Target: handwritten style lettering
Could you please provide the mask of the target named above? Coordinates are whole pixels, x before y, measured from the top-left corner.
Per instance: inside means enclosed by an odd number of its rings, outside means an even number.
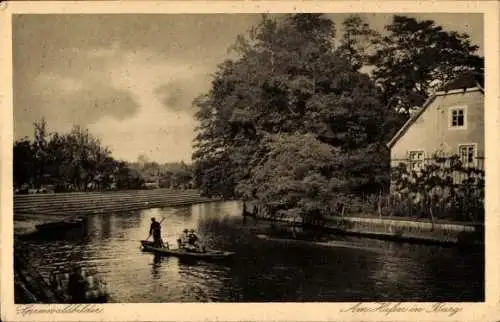
[[[421,304],[407,304],[399,302],[397,303],[364,303],[360,302],[346,308],[340,310],[343,313],[385,313],[386,316],[395,313],[445,313],[452,317],[463,310],[463,307],[449,305],[442,303],[435,303],[430,306]]]
[[[16,307],[17,313],[23,316],[34,314],[47,314],[51,313],[60,314],[83,313],[103,313],[103,308],[97,305],[93,304],[76,304],[57,306],[39,306],[31,304],[32,305],[21,305]]]

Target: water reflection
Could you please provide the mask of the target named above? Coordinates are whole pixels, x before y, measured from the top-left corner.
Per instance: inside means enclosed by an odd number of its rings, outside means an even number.
[[[100,216],[101,222],[101,239],[107,239],[111,236],[112,230],[111,221],[114,216],[114,214],[110,214],[112,215],[104,216]]]
[[[443,300],[450,301],[482,299],[484,290],[484,268],[481,251],[458,254],[454,249],[424,246],[413,246],[320,234],[316,231],[292,229],[283,225],[241,216],[241,204],[235,202],[198,204],[190,207],[155,209],[125,213],[112,213],[88,216],[85,237],[54,240],[41,237],[25,241],[34,264],[43,272],[48,272],[52,266],[76,263],[95,268],[106,282],[111,302],[158,302],[309,301]],[[158,256],[140,251],[140,240],[147,238],[151,217],[163,219],[162,232],[165,240],[174,245],[177,237],[185,227],[197,229],[208,247],[237,252],[232,262],[214,263]],[[282,234],[289,237],[294,235],[316,240],[335,239],[353,247],[321,247],[308,243],[279,242],[259,239],[255,235],[262,234]]]
[[[153,258],[153,264],[150,266],[152,267],[151,274],[153,279],[159,279],[159,269],[161,266],[161,256],[155,254]]]
[[[418,287],[415,283],[422,283],[422,267],[421,262],[417,259],[404,252],[405,248],[398,244],[392,243],[385,246],[382,252],[379,253],[377,258],[372,266],[374,266],[371,277],[374,280],[377,292],[384,299],[392,295],[387,291],[394,288],[400,288],[403,295],[409,296],[409,299],[413,299],[415,294],[414,292],[415,286]],[[420,287],[426,287],[423,283]]]

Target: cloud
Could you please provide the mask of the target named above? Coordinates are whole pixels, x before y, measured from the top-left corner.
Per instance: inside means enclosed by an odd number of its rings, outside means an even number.
[[[121,44],[117,41],[115,41],[109,48],[103,47],[98,47],[87,52],[88,56],[93,57],[99,58],[106,57],[112,57],[116,56],[120,54],[120,50]]]
[[[204,89],[208,73],[203,66],[183,63],[179,61],[167,60],[159,53],[146,49],[133,51],[121,49],[114,52],[110,50],[98,55],[100,59],[106,58],[108,62],[105,70],[97,75],[106,74],[106,78],[112,86],[132,93],[137,100],[139,108],[131,117],[121,119],[113,118],[111,114],[104,116],[89,126],[90,131],[101,138],[103,143],[111,148],[115,157],[133,161],[142,153],[154,160],[161,162],[181,161],[191,161],[192,143],[196,122],[193,118],[190,107],[193,96],[198,91]],[[170,100],[170,105],[166,106],[159,95],[158,88],[165,84],[175,84],[175,98]]]
[[[32,90],[32,99],[37,101],[38,103],[36,108],[41,109],[42,114],[47,115],[47,121],[57,124],[78,124],[84,126],[95,122],[105,116],[110,116],[119,120],[122,120],[134,114],[139,110],[139,106],[133,94],[129,91],[115,87],[108,82],[88,77],[74,78],[70,76],[51,73],[46,74],[42,73],[34,82]]]
[[[204,93],[208,90],[208,82],[203,78],[194,76],[191,78],[181,78],[175,79],[167,83],[161,85],[155,89],[155,94],[162,103],[165,108],[174,111],[194,112],[193,100],[200,95]]]
[[[37,88],[40,92],[46,90],[57,90],[57,92],[63,91],[64,92],[72,92],[82,90],[84,86],[82,80],[53,73],[43,73],[39,74],[36,80],[36,84],[41,88]],[[52,96],[54,93],[52,91]]]
[[[197,96],[208,90],[210,83],[209,76],[215,65],[206,66],[202,63],[185,62],[179,59],[166,59],[163,54],[146,48],[133,50],[125,49],[119,42],[113,42],[110,46],[91,48],[63,48],[55,51],[50,62],[34,78],[24,83],[23,91],[24,95],[19,95],[17,104],[25,107],[16,109],[16,127],[17,137],[32,134],[32,125],[25,120],[45,116],[50,129],[63,132],[78,124],[86,127],[95,135],[99,137],[104,145],[110,147],[115,157],[128,160],[134,160],[142,153],[159,162],[191,161],[192,145],[196,123],[193,117],[192,101]]]
[[[107,117],[103,118],[98,122],[89,126],[90,131],[101,138],[103,143],[111,149],[115,157],[128,160],[136,160],[138,156],[142,154],[146,155],[151,159],[160,162],[169,162],[182,160],[187,161],[191,160],[193,133],[193,129],[195,125],[194,120],[186,114],[176,113],[172,113],[162,109],[151,109],[146,112],[137,114],[136,116],[120,121]]]

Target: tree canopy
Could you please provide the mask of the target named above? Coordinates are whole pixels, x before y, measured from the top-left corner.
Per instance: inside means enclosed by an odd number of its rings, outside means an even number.
[[[372,78],[383,90],[385,103],[407,114],[413,108],[418,107],[437,89],[458,77],[463,73],[473,71],[479,73],[484,73],[484,58],[477,55],[478,46],[471,43],[469,35],[452,31],[446,31],[432,20],[418,20],[410,17],[395,15],[391,24],[386,26],[387,35],[375,40],[378,49],[368,60],[374,67]]]
[[[336,52],[332,41],[335,34],[333,23],[319,14],[286,15],[283,19],[274,19],[264,16],[260,24],[255,27],[247,37],[239,37],[235,46],[240,59],[226,61],[220,65],[215,75],[210,92],[195,102],[199,110],[196,116],[200,123],[194,156],[197,182],[205,192],[210,193],[235,195],[247,198],[256,198],[270,206],[273,202],[269,196],[287,200],[287,207],[305,206],[306,194],[297,200],[290,196],[291,190],[307,191],[307,187],[319,186],[332,181],[346,190],[370,190],[383,183],[385,175],[378,176],[386,170],[382,141],[384,120],[388,111],[379,101],[377,88],[367,75],[362,74],[352,67],[346,58]],[[286,170],[282,163],[286,160],[302,169],[319,162],[318,157],[325,164],[338,164],[341,170],[332,171],[331,167],[310,169],[311,173],[297,178],[292,169]],[[305,151],[313,146],[318,148],[318,153]],[[296,149],[297,153],[287,153],[287,149]],[[328,153],[328,149],[334,149],[337,153]],[[292,171],[285,177],[283,171]]]

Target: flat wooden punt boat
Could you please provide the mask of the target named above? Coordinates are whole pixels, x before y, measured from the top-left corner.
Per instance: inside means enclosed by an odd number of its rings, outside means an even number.
[[[65,230],[73,228],[78,227],[85,223],[85,218],[81,217],[77,217],[77,218],[66,219],[61,221],[52,222],[41,224],[35,225],[39,232],[40,231],[50,231]]]
[[[142,240],[141,243],[143,251],[151,252],[167,256],[176,256],[182,258],[198,259],[209,260],[222,260],[231,258],[234,254],[234,252],[230,252],[217,250],[207,250],[204,252],[199,252],[180,249],[172,249],[164,247],[157,247],[153,246],[153,241],[148,241]]]
[[[352,244],[352,243],[337,241],[332,241],[322,242],[305,240],[297,239],[285,238],[277,237],[273,237],[263,234],[259,234],[255,236],[259,239],[276,242],[284,243],[288,243],[308,245],[323,246],[321,247],[344,248],[357,249],[374,252],[381,252],[381,250],[377,248],[373,247]]]

